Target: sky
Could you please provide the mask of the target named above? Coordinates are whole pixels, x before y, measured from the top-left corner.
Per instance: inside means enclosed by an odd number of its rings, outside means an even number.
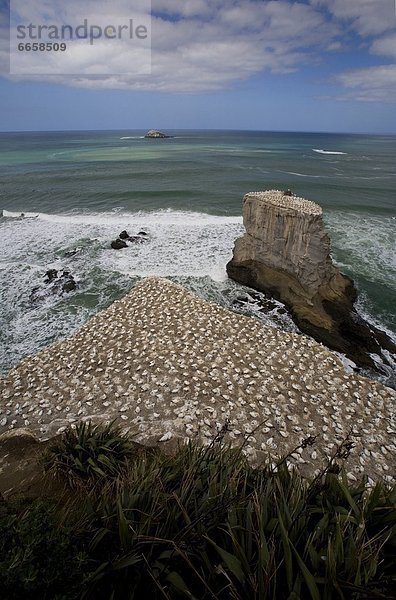
[[[149,0],[67,0],[11,0],[11,22],[8,2],[0,0],[0,131],[92,130],[109,129],[232,129],[286,131],[315,131],[396,134],[396,0],[152,0],[150,9]],[[26,52],[17,49],[18,43],[35,42],[27,36],[16,39],[16,30],[9,27],[18,24],[74,25],[84,23],[84,19],[107,31],[109,36],[68,40],[65,52]],[[111,39],[119,24],[129,23],[131,17],[135,26],[144,26],[148,36],[138,38],[132,28],[119,39]]]

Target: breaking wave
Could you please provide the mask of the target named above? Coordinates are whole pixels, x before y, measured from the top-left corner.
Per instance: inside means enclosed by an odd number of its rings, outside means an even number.
[[[339,151],[328,151],[321,149],[313,149],[313,152],[320,153],[318,154],[333,155],[346,155],[347,153]]]

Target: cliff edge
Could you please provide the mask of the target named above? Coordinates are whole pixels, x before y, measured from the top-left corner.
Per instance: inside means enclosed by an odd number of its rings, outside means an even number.
[[[330,251],[330,239],[324,228],[322,209],[318,204],[301,198],[287,195],[280,191],[273,190],[264,192],[252,192],[245,195],[243,201],[243,217],[246,234],[236,241],[232,260],[226,265],[229,277],[240,283],[269,294],[284,303],[289,309],[296,323],[301,330],[334,350],[344,353],[360,367],[378,369],[378,365],[371,355],[378,354],[384,362],[383,349],[396,354],[396,347],[387,335],[364,321],[354,309],[357,293],[353,281],[341,273],[331,260]]]

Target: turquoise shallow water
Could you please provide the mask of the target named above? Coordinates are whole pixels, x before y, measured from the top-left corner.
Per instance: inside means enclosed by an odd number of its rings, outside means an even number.
[[[0,371],[5,371],[26,355],[71,332],[94,312],[124,294],[140,276],[155,273],[180,281],[205,297],[232,308],[241,288],[225,278],[225,264],[230,259],[234,241],[243,231],[241,215],[242,197],[248,191],[290,188],[297,194],[319,202],[323,206],[326,224],[332,240],[333,257],[343,270],[354,278],[360,290],[359,308],[366,316],[391,332],[396,333],[396,261],[395,257],[396,197],[396,137],[349,135],[285,133],[174,131],[172,140],[146,140],[143,131],[28,133],[0,134],[0,275]],[[28,299],[31,288],[42,283],[43,273],[49,268],[68,268],[79,281],[78,292],[62,298],[50,298],[38,306],[32,306]],[[111,251],[108,244],[124,228],[135,234],[142,227],[152,236],[150,244],[120,252]],[[275,309],[264,316],[253,302],[243,309],[276,326],[292,329],[291,321]],[[67,257],[64,253],[77,248],[77,254]]]

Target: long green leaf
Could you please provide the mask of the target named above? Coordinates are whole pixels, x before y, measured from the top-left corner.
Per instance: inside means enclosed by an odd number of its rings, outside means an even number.
[[[290,541],[286,530],[281,516],[279,506],[278,509],[278,519],[281,536],[283,546],[284,554],[284,559],[286,572],[286,576],[289,594],[292,592],[293,584],[293,567],[292,554],[291,550]]]
[[[192,600],[196,600],[195,598],[189,590],[185,582],[178,572],[173,571],[167,575],[166,579],[168,583],[172,586],[179,592],[183,593]]]
[[[351,494],[348,488],[341,479],[337,478],[337,482],[339,487],[345,498],[348,502],[356,517],[357,518],[359,518],[361,512],[357,505],[353,499]]]
[[[244,583],[245,577],[240,560],[234,555],[228,552],[219,546],[212,540],[206,536],[205,537],[211,544],[215,548],[219,555],[226,565],[228,569],[237,579],[240,583]]]
[[[312,600],[321,600],[321,596],[318,588],[316,584],[315,579],[307,567],[294,546],[290,541],[290,545],[296,557],[299,566],[310,593]]]
[[[112,566],[114,570],[121,570],[137,564],[141,562],[142,558],[138,556],[135,554],[131,554],[133,555],[128,555],[114,562]]]

